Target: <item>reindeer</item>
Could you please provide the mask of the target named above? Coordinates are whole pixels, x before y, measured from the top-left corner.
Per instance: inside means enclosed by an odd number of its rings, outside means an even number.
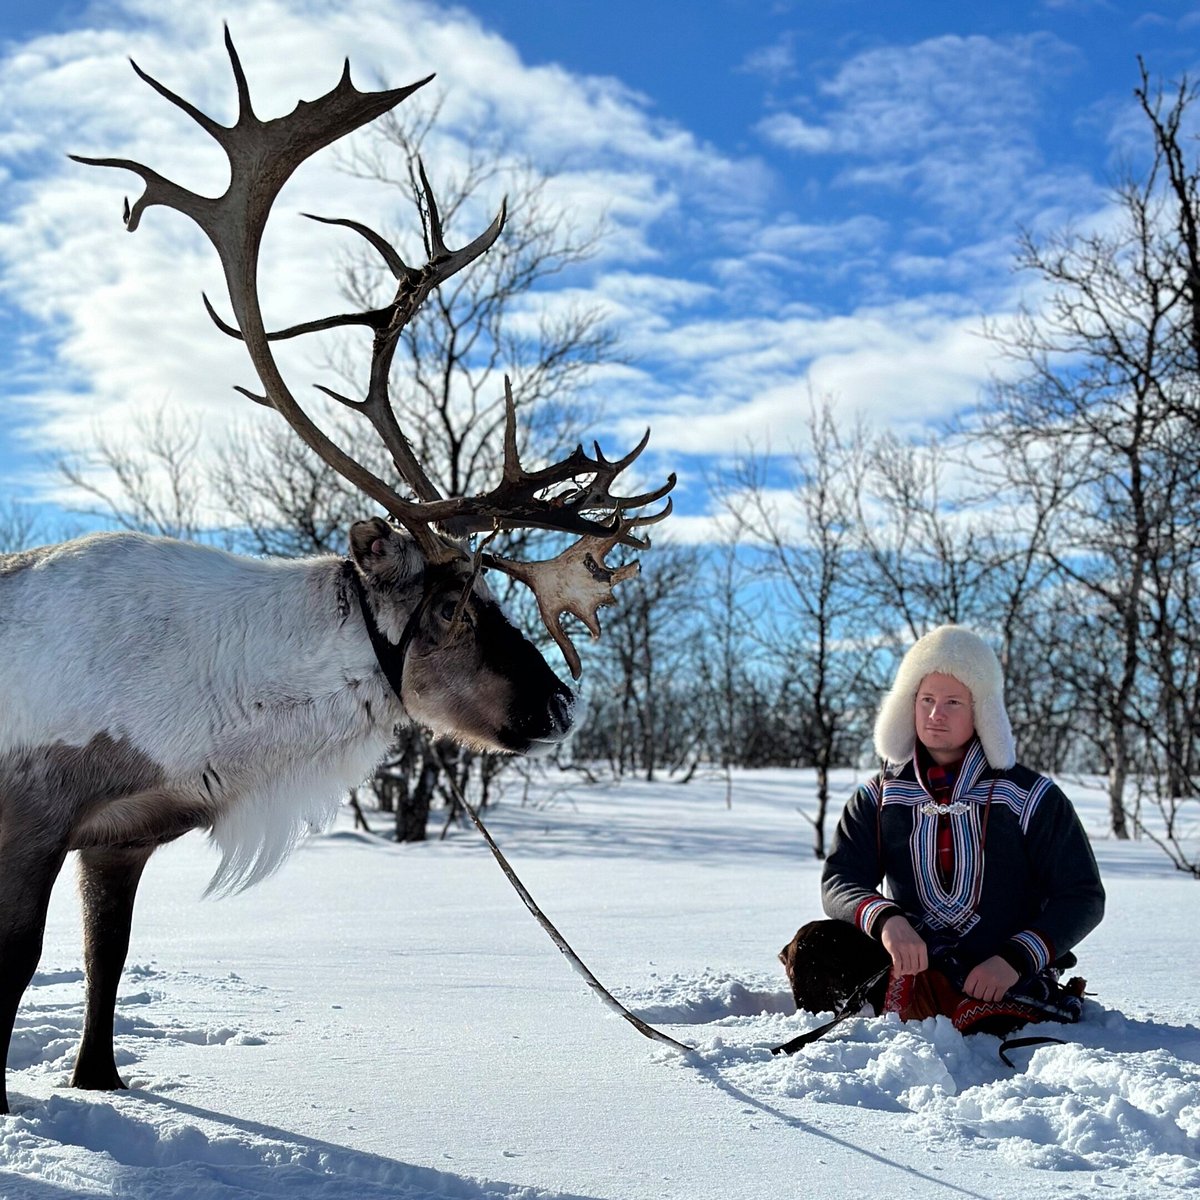
[[[78,851],[87,1005],[72,1085],[89,1089],[122,1089],[113,1054],[113,1019],[139,878],[154,849],[191,830],[208,829],[222,856],[209,891],[246,887],[279,866],[305,830],[328,823],[346,789],[361,781],[384,754],[397,726],[415,723],[476,748],[513,753],[545,751],[569,734],[576,697],[497,605],[482,574],[490,566],[528,585],[576,680],[582,665],[561,618],[573,613],[598,637],[597,611],[638,565],[604,563],[613,547],[648,548],[637,529],[666,517],[672,502],[645,513],[676,481],[637,496],[614,496],[612,486],[648,442],[616,461],[578,447],[559,462],[529,471],[518,458],[515,404],[506,379],[503,478],[485,495],[442,497],[417,459],[389,401],[389,375],[400,332],[434,288],[485,252],[502,232],[504,207],[486,231],[461,250],[447,249],[432,189],[421,167],[430,261],[412,269],[380,234],[350,219],[313,218],[350,229],[375,247],[398,282],[395,298],[383,308],[332,316],[268,334],[257,293],[259,247],[272,202],[293,171],[313,153],[393,108],[428,80],[397,89],[363,93],[351,82],[348,61],[335,88],[281,118],[263,121],[255,115],[242,67],[227,28],[225,42],[238,92],[238,120],[224,127],[134,65],[139,77],[217,140],[229,159],[231,182],[220,198],[197,195],[135,161],[79,157],[78,162],[136,172],[145,190],[123,219],[131,232],[149,207],[162,204],[194,219],[213,244],[222,263],[234,320],[224,321],[205,295],[204,305],[220,329],[243,342],[263,391],[237,390],[281,415],[306,444],[386,513],[352,525],[348,556],[272,562],[133,533],[104,534],[0,558],[0,1044],[6,1056],[18,1005],[38,963],[50,891],[69,851]],[[298,404],[276,364],[273,341],[352,324],[373,331],[369,384],[362,399],[322,390],[372,425],[412,498],[406,498],[332,441]],[[497,531],[511,528],[552,529],[578,538],[557,557],[534,563],[507,559],[485,549]],[[0,1113],[9,1111],[0,1078]]]

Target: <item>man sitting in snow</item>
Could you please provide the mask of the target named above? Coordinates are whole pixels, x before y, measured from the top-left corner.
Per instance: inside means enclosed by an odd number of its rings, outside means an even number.
[[[1005,1033],[1031,1020],[1077,1021],[1082,1008],[1083,980],[1059,984],[1059,971],[1076,963],[1070,950],[1100,922],[1105,894],[1087,837],[1069,800],[1049,779],[1017,764],[1011,727],[1004,707],[1002,670],[995,654],[977,634],[949,624],[926,634],[905,656],[875,723],[875,745],[886,769],[857,790],[845,808],[822,877],[822,903],[830,921],[807,924],[781,953],[799,1008],[823,1012],[866,997],[877,1012],[897,1012],[903,1021],[944,1013],[960,1030]],[[877,976],[876,987],[859,987]]]

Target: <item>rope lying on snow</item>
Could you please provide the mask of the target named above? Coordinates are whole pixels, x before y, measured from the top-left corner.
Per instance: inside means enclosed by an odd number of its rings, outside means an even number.
[[[476,811],[468,801],[443,761],[444,775],[454,796],[484,839],[500,867],[528,909],[571,965],[606,1007],[626,1021],[645,1037],[665,1045],[682,1054],[694,1054],[695,1048],[680,1042],[650,1025],[623,1006],[600,982],[543,912],[509,863]],[[871,987],[889,973],[890,965],[862,982],[831,1021],[772,1049],[771,1055],[790,1055],[817,1040],[843,1021],[858,1014]],[[1050,1037],[1010,1038],[999,1047],[1000,1058],[1010,1067],[1014,1065],[1006,1055],[1005,1050],[1059,1041]]]
[[[650,1025],[624,1007],[599,981],[569,945],[566,940],[540,909],[503,854],[475,810],[467,801],[452,774],[447,770],[445,775],[454,796],[483,837],[502,870],[528,909],[588,986],[609,1009],[628,1022],[643,1036],[666,1045],[683,1054],[695,1053],[694,1048],[678,1041]]]

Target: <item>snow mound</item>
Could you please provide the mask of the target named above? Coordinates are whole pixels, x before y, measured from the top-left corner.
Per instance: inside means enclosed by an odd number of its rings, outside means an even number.
[[[932,1140],[938,1124],[948,1120],[995,1144],[997,1150],[1013,1162],[1059,1170],[1139,1166],[1156,1185],[1168,1184],[1180,1188],[1200,1188],[1200,1166],[1195,1157],[1200,1130],[1200,1065],[1183,1061],[1167,1050],[1116,1052],[1069,1044],[1047,1047],[1035,1053],[1025,1072],[968,1090],[948,1101],[936,1096],[912,1120],[913,1128]]]
[[[732,1018],[755,1016],[766,1013],[785,1014],[795,1012],[795,1006],[790,990],[780,988],[778,980],[767,976],[751,976],[747,983],[718,971],[707,971],[698,979],[689,979],[676,975],[640,990],[624,993],[621,1000],[637,1015],[649,1023],[678,1024],[709,1024]]]
[[[708,970],[698,979],[672,978],[635,994],[637,1014],[655,1023],[687,1026],[695,1043],[699,1025],[712,1025],[721,1031],[699,1041],[692,1061],[660,1055],[660,1061],[696,1066],[709,1081],[770,1114],[787,1119],[789,1108],[814,1102],[906,1114],[905,1129],[935,1152],[971,1145],[1024,1167],[1054,1171],[1122,1171],[1148,1189],[1200,1189],[1200,1028],[1131,1020],[1089,1001],[1081,1025],[1030,1027],[1025,1034],[1060,1037],[1065,1044],[1012,1050],[1014,1070],[999,1059],[1000,1039],[986,1035],[962,1036],[944,1016],[905,1024],[893,1016],[852,1018],[796,1054],[772,1056],[771,1048],[824,1021],[826,1015],[796,1014],[790,996],[769,989],[759,978],[747,984]]]

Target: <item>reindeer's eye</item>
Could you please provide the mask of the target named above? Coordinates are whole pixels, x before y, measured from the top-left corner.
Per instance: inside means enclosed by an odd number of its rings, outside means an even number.
[[[443,597],[438,603],[435,610],[438,618],[444,625],[449,625],[454,621],[459,609],[460,599],[459,593]],[[469,628],[475,623],[468,607],[464,606],[458,618],[461,624]]]

